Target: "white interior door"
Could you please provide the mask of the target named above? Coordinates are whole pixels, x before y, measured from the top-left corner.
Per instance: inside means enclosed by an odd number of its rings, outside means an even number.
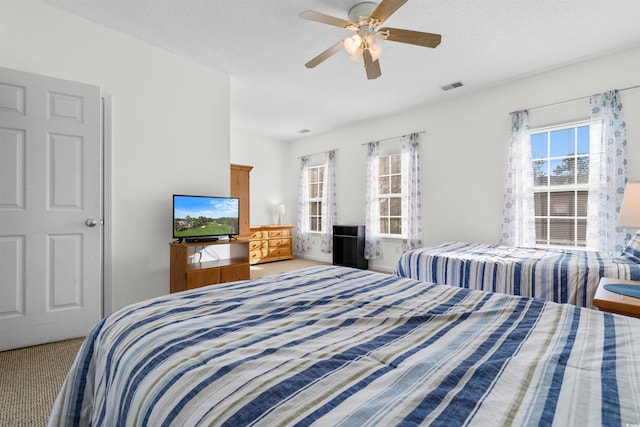
[[[102,148],[100,118],[100,91],[98,87],[8,69],[0,67],[0,351],[85,335],[102,316]]]

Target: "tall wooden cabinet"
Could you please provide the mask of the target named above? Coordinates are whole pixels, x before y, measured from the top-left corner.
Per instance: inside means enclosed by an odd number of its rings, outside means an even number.
[[[230,166],[230,196],[239,198],[240,217],[239,220],[239,232],[241,237],[248,237],[250,233],[250,171],[254,168],[251,166],[232,164]]]

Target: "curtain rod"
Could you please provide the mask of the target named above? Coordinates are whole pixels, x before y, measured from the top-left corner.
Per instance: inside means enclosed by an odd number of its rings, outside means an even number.
[[[409,136],[411,133],[409,134],[401,135],[400,136],[392,137],[380,140],[374,141],[370,141],[373,142],[377,142],[381,143],[397,139],[404,137]],[[423,130],[422,131],[414,132],[412,132],[412,133],[421,134],[425,133],[427,131]],[[360,145],[367,145],[371,142],[366,142],[368,143],[363,143]]]
[[[299,156],[298,159],[302,159],[304,157],[310,157],[322,154],[325,154],[334,151],[338,151],[338,149],[331,149],[333,150],[328,150],[323,152],[319,152],[311,154],[308,154],[303,156]]]
[[[590,96],[585,96],[573,98],[568,100],[560,101],[543,105],[532,107],[525,110],[534,110],[549,107],[561,104],[566,103],[572,102],[584,99],[591,98],[589,97],[593,95],[588,95]],[[621,89],[619,89],[618,92],[622,92],[638,88],[640,88],[640,85],[635,85],[633,86],[628,87]],[[512,114],[516,112],[518,111],[513,111],[508,114]],[[518,110],[521,111],[523,110]]]

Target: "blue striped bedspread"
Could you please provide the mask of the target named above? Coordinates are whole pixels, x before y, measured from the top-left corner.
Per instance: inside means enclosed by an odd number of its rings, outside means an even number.
[[[614,257],[595,251],[526,248],[500,245],[475,244],[460,242],[449,242],[410,251],[402,255],[394,271],[396,275],[413,278],[418,280],[466,288],[541,298],[560,303],[567,303],[592,308],[592,301],[601,277],[640,280],[640,266],[624,258]]]
[[[547,301],[425,283],[401,277],[343,267],[321,266],[254,280],[216,285],[148,300],[120,310],[103,319],[87,337],[52,409],[49,425],[137,426],[278,425],[358,426],[369,425],[555,425],[566,426],[640,424],[640,320]]]

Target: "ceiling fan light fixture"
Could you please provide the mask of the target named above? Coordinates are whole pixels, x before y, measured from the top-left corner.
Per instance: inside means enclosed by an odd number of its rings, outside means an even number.
[[[363,48],[359,48],[355,50],[354,53],[350,54],[350,59],[355,62],[359,63],[362,61],[363,57],[362,58],[363,52]]]
[[[383,45],[384,37],[376,32],[372,32],[367,35],[366,39],[367,41],[367,45],[372,57],[372,60],[375,61],[382,55],[383,51]]]
[[[362,48],[362,39],[359,34],[355,34],[344,39],[343,44],[346,51],[351,55],[352,55]]]

